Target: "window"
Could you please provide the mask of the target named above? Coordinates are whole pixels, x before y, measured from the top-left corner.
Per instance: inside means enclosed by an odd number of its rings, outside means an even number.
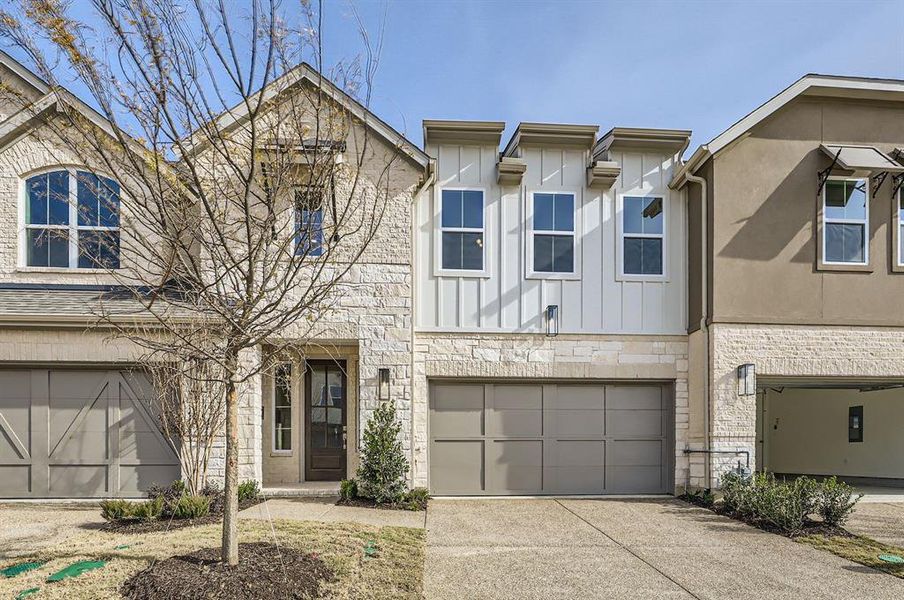
[[[441,195],[441,269],[451,270],[484,271],[484,199],[483,192],[478,190],[459,190],[443,189]]]
[[[868,226],[868,179],[844,179],[834,178],[826,181],[823,191],[823,262],[834,264],[868,264],[867,238]]]
[[[899,266],[904,266],[904,190],[898,189],[897,210],[898,221],[897,223],[898,231],[898,262]]]
[[[566,193],[534,193],[532,223],[533,272],[538,273],[566,273],[570,274],[575,272],[575,195]]]
[[[853,406],[849,407],[849,443],[858,443],[863,442],[863,405],[858,406]]]
[[[292,416],[291,363],[280,363],[276,368],[274,375],[273,410],[273,452],[292,452]]]
[[[295,256],[302,256],[319,257],[324,253],[322,190],[308,188],[308,189],[296,191],[296,225]]]
[[[649,196],[624,196],[622,200],[621,244],[622,256],[622,275],[657,276],[664,275],[665,206],[663,197]]]
[[[25,181],[24,264],[30,267],[79,268],[93,268],[114,269],[120,267],[120,186],[113,180],[82,171],[59,170],[34,176]],[[70,194],[75,190],[75,198]]]

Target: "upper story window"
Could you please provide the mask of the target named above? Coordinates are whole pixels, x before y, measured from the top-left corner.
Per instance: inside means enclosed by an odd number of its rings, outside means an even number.
[[[485,238],[484,197],[482,190],[466,190],[444,189],[441,195],[441,265],[443,270],[484,271],[485,258],[484,254]]]
[[[306,189],[297,191],[295,195],[296,208],[295,223],[296,221],[295,256],[303,256],[320,257],[324,251],[323,222],[323,206],[322,201],[323,195],[321,190]]]
[[[79,268],[115,269],[120,267],[120,187],[115,181],[83,171],[58,170],[30,177],[25,182],[25,220],[23,232],[24,264],[29,267]]]
[[[899,266],[904,266],[904,190],[898,189],[897,208],[898,245],[898,262]]]
[[[869,187],[867,179],[829,178],[823,189],[823,262],[830,264],[868,264],[868,240]]]
[[[547,273],[558,273],[571,274],[575,273],[575,195],[568,193],[533,193],[533,206],[532,227],[533,271],[538,274]]]
[[[622,259],[622,275],[659,276],[664,275],[665,223],[665,205],[663,196],[623,196],[622,201],[621,241]]]

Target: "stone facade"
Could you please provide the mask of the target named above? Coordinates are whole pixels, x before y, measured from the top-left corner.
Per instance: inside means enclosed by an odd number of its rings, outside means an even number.
[[[415,397],[413,431],[414,440],[413,479],[415,485],[427,486],[429,475],[429,401],[428,378],[461,378],[490,379],[497,378],[602,380],[615,381],[655,380],[673,382],[675,398],[675,480],[677,485],[688,477],[688,460],[683,451],[687,442],[688,419],[688,349],[686,336],[570,335],[548,336],[536,334],[419,333],[415,337],[414,390]]]
[[[758,378],[787,377],[850,378],[861,381],[879,378],[895,378],[899,380],[904,376],[904,328],[831,327],[817,326],[713,324],[710,329],[711,341],[711,436],[713,449],[729,452],[739,450],[750,452],[751,466],[755,465],[757,442],[757,396],[738,396],[737,366],[747,363],[755,363]],[[716,482],[719,476],[734,465],[739,457],[727,454],[711,457],[711,481]],[[694,364],[691,369],[701,369],[702,365]],[[694,478],[702,485],[702,479]]]

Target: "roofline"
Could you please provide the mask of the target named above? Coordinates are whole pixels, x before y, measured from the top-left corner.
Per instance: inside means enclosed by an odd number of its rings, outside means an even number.
[[[51,86],[39,76],[4,50],[0,49],[0,64],[4,65],[42,94],[50,92]]]
[[[355,116],[385,139],[402,149],[404,155],[425,169],[429,167],[429,156],[416,145],[339,87],[306,62],[301,62],[290,70],[273,80],[252,96],[254,100],[263,94],[263,100],[268,101],[289,87],[306,79],[316,84],[322,84],[322,89],[334,100],[349,107]],[[226,129],[234,126],[247,116],[247,103],[242,102],[223,112],[212,121],[218,122],[218,129]],[[197,128],[183,139],[191,145],[192,139],[199,133]],[[193,154],[204,147],[203,143],[192,149]],[[276,89],[280,84],[287,84],[284,88]]]
[[[594,158],[601,158],[613,146],[621,146],[633,148],[650,148],[683,153],[684,149],[689,145],[692,131],[688,130],[645,128],[614,127],[599,139],[594,148]]]
[[[692,173],[710,156],[714,156],[737,140],[756,125],[772,115],[792,100],[802,95],[822,95],[828,90],[856,92],[872,92],[882,94],[899,94],[904,101],[904,80],[833,75],[807,74],[802,77],[737,121],[706,144],[701,145],[692,156],[675,174],[669,186],[673,189],[678,189],[684,185],[687,173]]]
[[[502,134],[506,126],[505,121],[449,120],[432,120],[422,120],[425,147],[429,143],[465,143],[487,145],[493,145],[498,149]]]
[[[511,156],[516,148],[524,144],[571,146],[591,149],[595,144],[599,126],[594,125],[529,122],[521,122],[507,143],[502,153],[505,156]]]

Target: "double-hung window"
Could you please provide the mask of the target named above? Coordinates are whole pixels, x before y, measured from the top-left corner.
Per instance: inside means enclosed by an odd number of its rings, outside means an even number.
[[[484,194],[479,190],[467,190],[443,189],[441,195],[440,233],[441,237],[441,269],[453,271],[484,271],[485,259],[484,251],[485,241]]]
[[[898,244],[898,255],[897,262],[899,266],[904,266],[904,189],[899,188],[896,203],[897,210]]]
[[[84,171],[57,170],[29,177],[25,182],[24,217],[24,265],[30,267],[115,269],[120,267],[120,187],[115,181]]]
[[[291,363],[281,363],[276,366],[274,374],[273,407],[273,452],[288,453],[292,451],[292,422]]]
[[[539,274],[575,274],[575,195],[568,193],[533,193],[532,233],[533,272]]]
[[[307,188],[295,192],[295,255],[302,257],[317,257],[322,256],[324,250],[322,189]]]
[[[664,276],[665,209],[664,198],[659,196],[623,196],[622,201],[621,239],[622,262],[622,274],[628,276]]]
[[[869,179],[831,178],[825,182],[823,190],[823,238],[822,242],[823,262],[827,264],[843,264],[864,265],[869,263],[867,241],[868,237]]]

